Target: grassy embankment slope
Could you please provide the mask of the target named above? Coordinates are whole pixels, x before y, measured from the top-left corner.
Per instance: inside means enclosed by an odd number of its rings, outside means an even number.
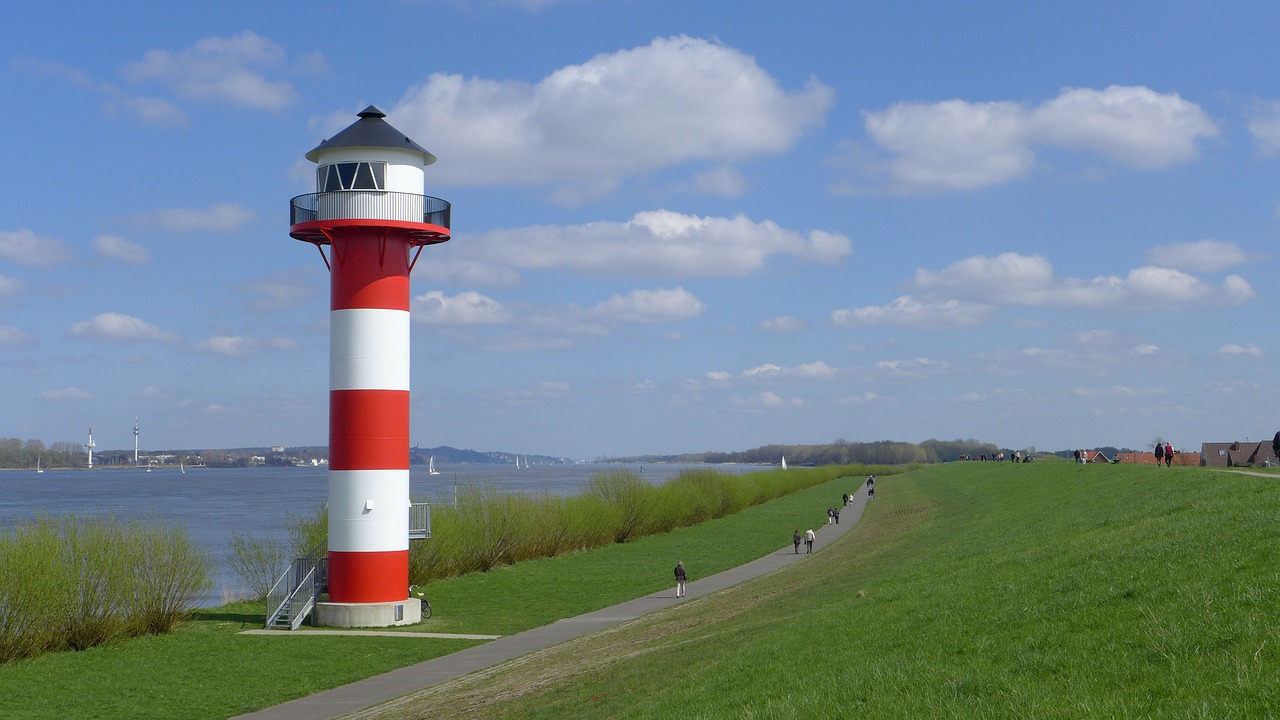
[[[242,636],[238,631],[262,626],[263,603],[243,603],[205,611],[173,634],[138,638],[80,652],[57,653],[0,667],[0,719],[25,718],[223,718],[261,708],[468,647],[477,641],[405,638]],[[854,466],[842,469],[859,477],[828,482],[726,517],[663,534],[552,559],[532,561],[432,583],[426,589],[436,611],[432,619],[401,630],[455,633],[510,634],[668,588],[675,559],[685,559],[695,578],[742,564],[789,544],[793,529],[825,522],[825,508],[839,503],[840,494],[858,487],[865,468]],[[802,478],[837,477],[841,469],[828,467],[774,472]]]
[[[1280,715],[1280,638],[1276,638],[1280,604],[1280,489],[1275,480],[1194,469],[1040,463],[957,463],[884,479],[859,526],[823,552],[765,578],[405,698],[369,717],[651,718],[1022,717],[1272,717]]]

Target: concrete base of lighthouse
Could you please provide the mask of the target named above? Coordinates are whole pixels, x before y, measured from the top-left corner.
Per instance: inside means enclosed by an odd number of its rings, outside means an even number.
[[[416,624],[421,621],[421,601],[417,598],[408,598],[402,601],[375,603],[348,603],[318,602],[314,610],[316,622],[318,626],[351,628],[364,627],[384,627]]]

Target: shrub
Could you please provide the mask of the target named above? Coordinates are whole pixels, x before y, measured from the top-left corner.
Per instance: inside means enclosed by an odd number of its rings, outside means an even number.
[[[274,539],[260,539],[238,532],[233,532],[226,560],[230,569],[248,590],[252,599],[260,600],[266,598],[277,579],[281,576],[291,560],[282,542]]]
[[[169,632],[198,606],[200,597],[210,586],[211,560],[206,552],[194,543],[185,531],[155,523],[139,523],[130,529],[127,544],[132,548],[134,563],[134,584],[130,615],[137,632],[155,634]]]
[[[654,488],[629,470],[601,472],[589,481],[586,488],[586,494],[595,496],[617,507],[621,514],[620,523],[615,526],[614,542],[626,542],[629,538],[641,536],[646,523],[653,525],[658,523],[654,515]]]
[[[410,584],[421,584],[536,558],[548,557],[629,540],[732,514],[747,508],[832,479],[869,473],[888,476],[902,469],[885,466],[828,466],[781,471],[770,470],[734,476],[709,469],[689,469],[660,486],[651,485],[630,471],[607,471],[594,476],[579,495],[566,497],[505,492],[493,485],[458,487],[455,504],[432,506],[432,540],[410,544]],[[290,518],[288,528],[300,555],[317,536],[323,541],[327,519],[322,507],[312,517]]]
[[[58,519],[42,516],[18,523],[13,530],[0,532],[0,659],[0,664],[62,649],[84,649],[132,634],[169,631],[192,611],[209,583],[211,563],[206,553],[195,545],[185,531],[139,520],[123,521],[113,517],[82,519],[69,514]]]
[[[327,545],[327,508],[322,505],[315,510],[310,516],[289,514],[286,519],[285,525],[289,537],[292,557],[306,557],[310,553],[318,550],[322,555]]]
[[[128,629],[124,601],[133,578],[128,557],[117,551],[126,543],[124,525],[114,518],[85,522],[71,516],[62,519],[63,553],[61,567],[66,570],[62,580],[64,603],[60,612],[65,642],[71,649],[80,650],[99,645],[127,634]]]
[[[4,531],[0,536],[0,617],[0,662],[6,663],[58,648],[61,644],[53,622],[65,591],[64,574],[57,572],[61,546],[54,524],[48,517],[29,523],[19,523],[12,532]]]

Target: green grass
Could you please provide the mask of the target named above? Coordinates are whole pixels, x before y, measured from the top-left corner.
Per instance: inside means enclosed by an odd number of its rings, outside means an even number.
[[[171,634],[126,640],[80,652],[56,653],[0,667],[0,716],[8,720],[23,718],[226,718],[472,646],[476,641],[408,638],[243,636],[238,631],[261,627],[265,606],[260,602],[237,604],[203,612]],[[825,509],[860,482],[856,479],[834,481],[700,525],[550,560],[534,561],[437,582],[426,587],[434,608],[434,618],[402,630],[460,633],[509,634],[603,607],[669,586],[672,565],[683,558],[694,579],[754,559],[789,543],[792,530],[825,522]],[[794,469],[786,473],[828,472]]]
[[[838,542],[812,558],[761,579],[541,653],[537,663],[518,663],[432,688],[367,717],[632,718],[1016,717],[1021,718],[1138,717],[1219,718],[1280,716],[1280,650],[1275,628],[1280,609],[1280,489],[1273,480],[1194,469],[1064,464],[958,463],[883,479],[864,519]]]
[[[863,520],[836,543],[811,557],[760,579],[540,653],[535,662],[519,662],[428,689],[385,710],[385,717],[599,718],[1090,717],[1268,717],[1280,715],[1280,639],[1280,488],[1273,479],[1180,468],[1046,464],[957,463],[883,478]],[[173,635],[144,638],[77,653],[60,653],[0,668],[0,717],[213,718],[244,712],[475,644],[471,642],[390,638],[248,637],[235,632],[261,623],[261,604],[211,610]],[[852,482],[845,479],[711,522],[621,545],[439,582],[428,588],[437,615],[418,629],[506,634],[667,587],[673,560],[684,559],[695,579],[786,545],[793,528],[824,523],[825,511]]]

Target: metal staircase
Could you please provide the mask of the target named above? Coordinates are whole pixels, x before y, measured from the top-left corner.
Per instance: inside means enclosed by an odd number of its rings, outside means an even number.
[[[327,543],[321,543],[309,551],[305,557],[297,558],[276,582],[268,594],[265,629],[291,630],[298,629],[314,609],[319,597],[328,590],[328,570]],[[431,535],[430,503],[410,503],[408,539],[429,539]]]
[[[327,590],[328,557],[320,557],[325,552],[325,545],[321,544],[309,551],[306,557],[296,559],[274,585],[268,595],[265,628],[297,630],[314,608],[319,596]]]

